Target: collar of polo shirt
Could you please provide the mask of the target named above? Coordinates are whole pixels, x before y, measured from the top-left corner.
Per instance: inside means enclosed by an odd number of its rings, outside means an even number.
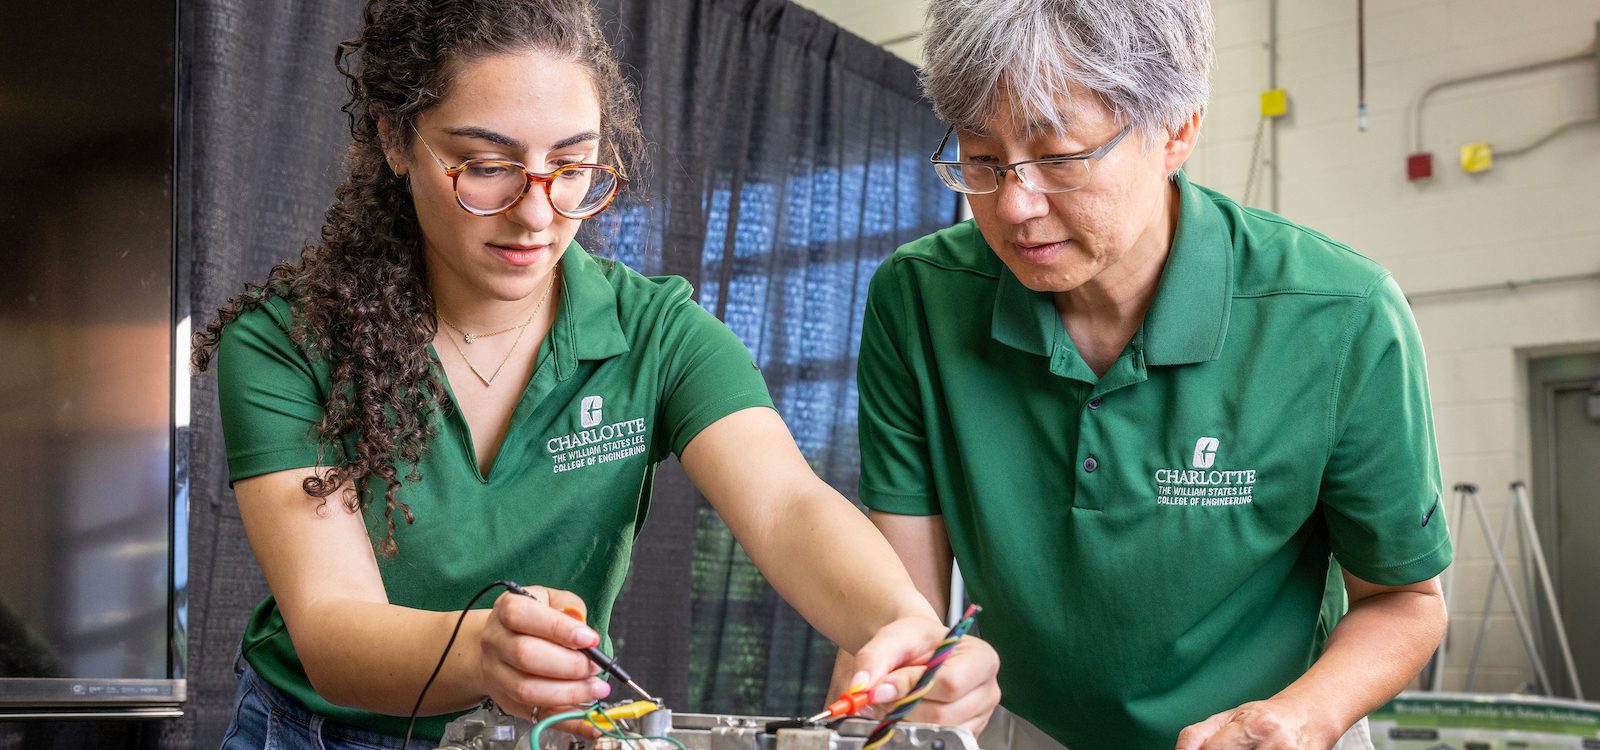
[[[613,261],[599,260],[584,252],[575,242],[563,256],[561,264],[563,285],[561,295],[562,308],[558,311],[555,325],[565,327],[563,340],[573,342],[570,347],[553,348],[558,380],[567,380],[575,371],[579,360],[601,360],[627,352],[630,348],[620,324],[617,296],[604,275],[598,272],[599,264]]]

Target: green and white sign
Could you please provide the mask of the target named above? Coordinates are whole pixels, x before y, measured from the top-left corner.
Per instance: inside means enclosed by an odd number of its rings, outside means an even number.
[[[1375,750],[1600,750],[1600,704],[1534,696],[1484,694],[1407,692],[1400,695],[1369,717]]]

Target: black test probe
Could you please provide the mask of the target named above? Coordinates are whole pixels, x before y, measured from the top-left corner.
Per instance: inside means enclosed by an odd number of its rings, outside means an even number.
[[[642,688],[632,678],[614,659],[600,651],[595,647],[585,647],[576,649],[582,653],[603,671],[622,681],[646,701],[658,703],[657,699]],[[533,598],[530,592],[520,586],[508,583],[507,588],[515,593]],[[582,617],[577,611],[569,609],[562,609],[563,613],[581,621]]]

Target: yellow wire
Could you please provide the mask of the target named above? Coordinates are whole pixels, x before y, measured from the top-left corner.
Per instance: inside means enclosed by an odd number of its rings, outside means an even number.
[[[931,691],[933,686],[931,683],[919,690],[909,694],[891,706],[891,712],[900,708],[905,705],[922,699],[925,695]]]

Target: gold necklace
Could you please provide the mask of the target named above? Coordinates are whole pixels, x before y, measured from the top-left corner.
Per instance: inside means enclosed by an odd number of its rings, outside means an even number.
[[[528,326],[542,309],[550,294],[558,267],[552,270],[551,278],[542,297],[527,320],[522,324],[493,333],[474,336],[466,334],[448,321],[436,309],[436,316],[449,328],[462,336],[470,345],[477,338],[518,330],[518,335],[494,371],[486,377],[478,370],[451,336],[446,337],[468,368],[487,388],[491,385],[518,346]]]
[[[479,339],[494,336],[524,328],[531,323],[533,314],[522,324],[516,325],[490,333],[478,334],[467,334],[441,314],[436,312],[441,322],[447,327],[462,337],[466,343],[470,345]]]

